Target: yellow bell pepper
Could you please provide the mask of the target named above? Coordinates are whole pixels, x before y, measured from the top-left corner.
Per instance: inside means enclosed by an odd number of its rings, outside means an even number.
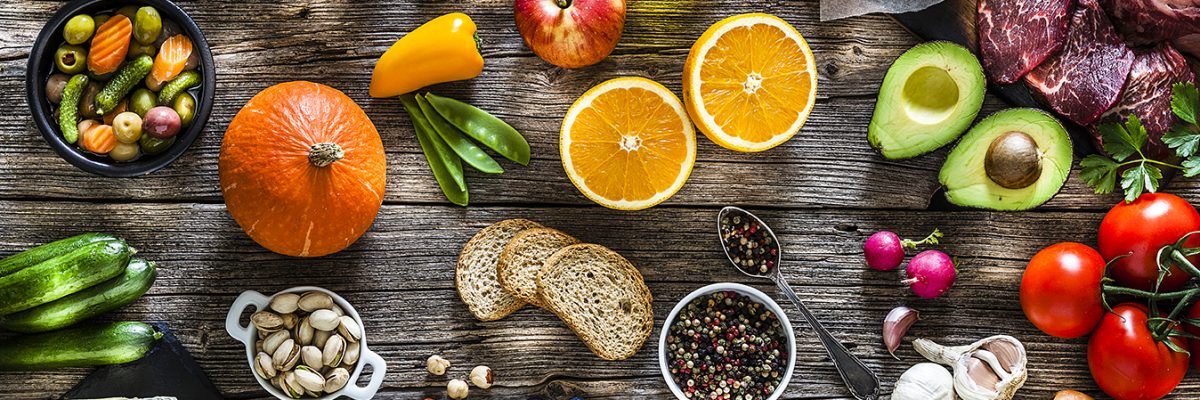
[[[378,60],[373,71],[369,92],[372,97],[381,98],[398,96],[433,84],[474,78],[482,72],[484,62],[479,49],[479,43],[476,34],[476,25],[468,15],[461,13],[450,13],[429,21],[396,41]]]

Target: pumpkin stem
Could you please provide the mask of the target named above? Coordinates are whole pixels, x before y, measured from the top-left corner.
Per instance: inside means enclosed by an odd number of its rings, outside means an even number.
[[[318,167],[325,167],[343,158],[345,154],[343,149],[337,144],[326,142],[312,145],[308,157],[311,164]]]

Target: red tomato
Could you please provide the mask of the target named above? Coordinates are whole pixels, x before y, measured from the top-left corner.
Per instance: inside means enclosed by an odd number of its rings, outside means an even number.
[[[1157,254],[1161,247],[1174,243],[1187,233],[1200,230],[1200,213],[1184,199],[1174,195],[1162,193],[1144,193],[1132,203],[1120,202],[1108,212],[1101,223],[1098,240],[1099,251],[1107,261],[1121,255],[1132,254],[1114,262],[1110,269],[1110,274],[1120,285],[1145,290],[1152,290],[1158,275]],[[1191,276],[1176,267],[1172,267],[1160,286],[1162,291],[1173,291],[1183,286]],[[1200,235],[1187,241],[1189,247],[1200,246]],[[1200,261],[1200,255],[1191,258],[1193,263]]]
[[[1061,338],[1075,338],[1088,334],[1099,322],[1105,313],[1101,300],[1101,280],[1104,273],[1105,261],[1097,251],[1081,243],[1065,242],[1052,245],[1038,252],[1030,261],[1023,275],[1020,288],[1020,302],[1027,319],[1046,334]]]
[[[1114,313],[1106,314],[1091,336],[1088,345],[1088,363],[1093,378],[1104,392],[1118,400],[1147,400],[1160,398],[1171,392],[1182,380],[1187,372],[1189,357],[1186,353],[1176,352],[1161,342],[1155,341],[1147,324],[1147,309],[1144,305],[1135,303],[1124,303],[1113,307]],[[1187,345],[1182,338],[1172,337],[1171,341],[1181,346]]]

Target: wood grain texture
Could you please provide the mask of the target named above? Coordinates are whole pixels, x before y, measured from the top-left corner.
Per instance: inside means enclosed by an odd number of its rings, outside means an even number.
[[[751,280],[726,265],[712,230],[715,208],[660,208],[634,215],[596,209],[487,207],[467,210],[436,206],[385,206],[373,229],[350,249],[324,259],[294,259],[272,254],[252,243],[226,214],[223,206],[206,204],[115,204],[3,201],[1,255],[78,232],[102,230],[126,237],[142,256],[159,262],[159,279],[145,298],[105,318],[168,322],[227,397],[238,398],[261,397],[239,345],[224,332],[222,322],[228,307],[241,290],[255,290],[269,294],[296,285],[318,285],[344,295],[363,316],[372,348],[390,363],[382,398],[441,397],[446,378],[426,376],[422,361],[431,354],[441,354],[453,363],[450,377],[465,375],[474,365],[490,365],[498,376],[496,389],[475,392],[499,398],[522,398],[539,394],[561,399],[563,392],[593,398],[668,398],[657,365],[657,336],[673,304],[692,290],[713,282],[730,281],[754,285],[781,302],[787,301],[768,282]],[[1056,389],[1071,388],[1097,393],[1086,368],[1084,340],[1058,340],[1041,333],[1024,319],[1015,295],[1026,260],[1042,247],[1064,239],[1092,243],[1101,214],[1081,212],[1032,213],[755,210],[774,228],[785,248],[785,274],[799,295],[835,335],[879,373],[887,389],[904,369],[921,360],[908,343],[901,347],[899,362],[888,356],[880,340],[880,321],[891,308],[902,303],[921,310],[923,318],[908,335],[961,344],[992,334],[1012,334],[1026,343],[1032,374],[1020,398],[1048,398]],[[656,326],[651,341],[630,361],[610,362],[598,359],[559,321],[545,311],[528,307],[503,320],[485,323],[474,320],[453,290],[453,270],[458,249],[480,228],[493,221],[513,217],[530,218],[593,243],[605,244],[630,259],[642,271],[654,296]],[[906,237],[922,236],[936,226],[947,234],[941,249],[959,258],[960,278],[947,296],[934,300],[918,300],[901,285],[896,272],[875,272],[862,266],[861,243],[873,231],[891,228]],[[782,302],[798,331],[798,367],[787,398],[843,398],[846,394],[818,341],[790,306]],[[69,389],[87,370],[0,374],[0,387],[13,398],[46,398]],[[1200,383],[1190,378],[1176,393],[1182,397],[1200,392]]]

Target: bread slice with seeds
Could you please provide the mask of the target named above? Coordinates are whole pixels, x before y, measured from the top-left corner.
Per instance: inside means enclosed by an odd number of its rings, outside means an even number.
[[[459,296],[476,318],[482,321],[498,320],[523,307],[526,303],[501,288],[497,276],[497,263],[501,252],[511,239],[523,230],[543,227],[539,224],[525,219],[511,219],[498,222],[482,229],[470,239],[463,248],[459,256],[456,269],[456,286]]]
[[[591,244],[577,244],[562,248],[551,256],[538,276],[538,292],[548,308],[566,323],[598,357],[610,360],[622,360],[633,356],[644,344],[651,333],[654,323],[651,294],[640,272],[624,257],[602,246]]]
[[[497,269],[500,286],[521,300],[537,306],[545,308],[544,303],[537,293],[537,277],[548,259],[561,248],[581,242],[577,239],[560,231],[549,228],[535,228],[521,231],[505,246],[499,258]]]

